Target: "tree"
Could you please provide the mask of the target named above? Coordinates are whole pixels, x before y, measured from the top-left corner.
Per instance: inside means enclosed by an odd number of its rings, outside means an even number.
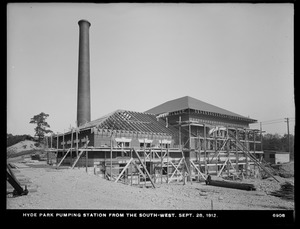
[[[30,123],[35,124],[37,125],[34,130],[35,130],[35,136],[39,137],[38,138],[38,142],[41,143],[44,138],[45,134],[54,132],[46,128],[50,128],[50,125],[46,122],[46,118],[49,117],[49,114],[45,114],[44,112],[39,113],[41,114],[36,115],[32,118],[31,119]]]
[[[263,149],[266,150],[287,151],[286,152],[289,150],[289,146],[288,146],[290,143],[291,151],[292,153],[294,150],[294,136],[292,135],[290,135],[290,142],[288,142],[288,135],[286,134],[283,136],[276,134],[265,134],[263,137]]]

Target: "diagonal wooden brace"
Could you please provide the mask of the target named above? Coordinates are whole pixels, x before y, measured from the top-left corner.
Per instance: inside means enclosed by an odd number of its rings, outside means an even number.
[[[155,188],[154,182],[153,182],[149,173],[146,168],[146,167],[143,163],[140,157],[137,152],[133,149],[133,151],[136,155],[138,157],[138,161],[139,160],[147,175],[150,180],[153,187]]]
[[[182,157],[177,165],[177,166],[172,163],[172,161],[170,161],[171,165],[175,168],[175,171],[174,171],[169,179],[169,182],[167,183],[170,183],[172,179],[176,172],[176,171],[180,174],[182,175],[182,171],[181,173],[178,169],[182,162],[182,160],[185,158]]]
[[[121,173],[119,175],[115,181],[115,182],[119,182],[118,181],[121,177],[122,175],[126,170],[133,160],[133,159],[132,157],[123,169]]]
[[[59,167],[68,154],[70,152],[71,148],[69,148],[66,153],[63,157],[59,163],[56,167],[57,169]]]

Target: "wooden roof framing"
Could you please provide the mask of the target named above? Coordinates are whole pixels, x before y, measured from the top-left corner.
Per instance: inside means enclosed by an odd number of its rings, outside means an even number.
[[[178,132],[175,128],[171,126],[167,127],[165,121],[161,119],[157,120],[156,115],[152,114],[143,113],[124,110],[118,110],[107,115],[101,118],[94,120],[79,128],[80,130],[89,129],[96,127],[99,129],[108,129],[120,131],[136,132],[137,133],[154,134],[174,136]]]

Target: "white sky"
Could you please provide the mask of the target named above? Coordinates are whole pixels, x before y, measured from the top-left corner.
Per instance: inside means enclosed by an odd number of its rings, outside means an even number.
[[[262,125],[266,132],[283,134],[287,132],[287,126],[283,119],[289,116],[291,134],[295,123],[294,84],[294,4],[144,4],[123,3],[113,4],[34,3],[10,3],[7,8],[7,133],[34,135],[34,125],[28,123],[34,115],[44,112],[50,115],[47,121],[55,132],[62,132],[75,125],[77,104],[78,53],[79,33],[78,20],[83,19],[90,21],[90,66],[91,88],[91,115],[92,120],[118,109],[123,109],[142,112],[167,101],[187,95],[242,115],[261,121],[277,120],[277,123]],[[254,129],[260,125],[252,125]]]

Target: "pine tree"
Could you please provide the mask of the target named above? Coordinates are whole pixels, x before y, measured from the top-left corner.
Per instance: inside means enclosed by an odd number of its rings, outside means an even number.
[[[50,125],[46,122],[46,118],[49,117],[49,114],[45,114],[44,112],[39,113],[41,114],[36,115],[32,118],[31,119],[30,123],[35,124],[37,125],[34,130],[35,130],[35,136],[39,137],[38,138],[38,142],[41,143],[43,141],[45,134],[53,132],[50,130],[46,128],[50,128]]]

